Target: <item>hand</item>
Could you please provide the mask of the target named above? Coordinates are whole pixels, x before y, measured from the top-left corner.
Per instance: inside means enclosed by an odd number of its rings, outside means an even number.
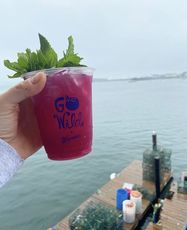
[[[15,149],[22,159],[26,159],[27,158],[38,150],[42,145],[42,143],[37,123],[33,108],[31,97],[37,94],[44,88],[46,81],[46,77],[44,73],[39,73],[34,76],[24,81],[0,95],[0,138],[5,141],[9,144]]]

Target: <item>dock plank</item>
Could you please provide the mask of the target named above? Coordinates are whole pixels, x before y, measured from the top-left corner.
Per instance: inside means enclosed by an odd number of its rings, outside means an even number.
[[[169,223],[172,228],[170,229],[182,229],[182,228],[184,224],[186,220],[187,222],[187,194],[182,194],[177,192],[177,184],[173,184],[175,185],[170,189],[175,192],[173,197],[171,200],[165,199],[164,204],[163,210],[161,213],[161,222],[164,229]]]
[[[121,171],[115,179],[111,180],[106,184],[103,186],[95,193],[79,206],[80,209],[84,208],[91,201],[95,203],[97,202],[116,207],[116,191],[117,189],[122,187],[124,182],[135,184],[137,184],[146,188],[151,192],[153,193],[155,191],[155,187],[153,183],[143,181],[142,174],[142,161],[136,160],[135,160],[127,167]],[[142,218],[146,211],[149,206],[151,205],[149,200],[143,198],[142,203],[142,213],[138,215],[136,215],[136,219],[135,223],[131,224],[128,224],[124,223],[124,229],[128,230],[129,229],[135,229],[140,219]],[[55,224],[54,229],[59,230],[70,230],[69,225],[69,217],[70,217],[72,213],[69,214],[69,215],[62,220],[56,225]],[[170,177],[169,176],[165,179],[168,181]]]
[[[176,183],[171,187],[171,191],[175,192],[171,200],[167,199],[164,200],[164,204],[163,209],[161,212],[160,218],[162,227],[159,229],[168,230],[182,230],[185,222],[187,221],[187,194],[182,194],[177,192],[177,185]],[[153,225],[151,222],[146,229],[149,230],[153,229]]]

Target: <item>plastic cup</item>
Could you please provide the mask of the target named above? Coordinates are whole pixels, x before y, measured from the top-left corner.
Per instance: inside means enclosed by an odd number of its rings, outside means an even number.
[[[129,200],[125,200],[123,203],[123,218],[124,222],[128,223],[130,224],[135,222],[135,219],[136,215],[135,217],[136,209],[136,203],[133,201]]]
[[[32,98],[40,132],[42,141],[49,159],[54,160],[67,160],[81,157],[92,151],[92,138],[93,134],[92,127],[92,81],[93,69],[85,67],[66,67],[64,68],[60,68],[44,70],[47,76],[47,81],[43,90],[37,95]],[[31,72],[24,75],[24,79],[32,76],[37,72]]]
[[[129,195],[127,190],[123,189],[118,189],[116,195],[116,208],[120,210],[122,210],[123,201],[126,200],[127,200]]]
[[[136,205],[136,214],[140,214],[142,211],[142,195],[139,191],[133,190],[132,190],[130,194],[130,200],[134,201]]]

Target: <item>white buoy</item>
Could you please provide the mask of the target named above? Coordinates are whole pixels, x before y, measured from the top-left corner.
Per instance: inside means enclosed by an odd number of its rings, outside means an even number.
[[[110,176],[111,181],[112,180],[116,178],[116,173],[112,173]]]

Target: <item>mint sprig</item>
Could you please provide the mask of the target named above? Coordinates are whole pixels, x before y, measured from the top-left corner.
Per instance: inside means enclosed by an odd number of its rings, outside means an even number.
[[[78,54],[74,52],[74,48],[73,37],[71,36],[68,37],[68,48],[65,53],[64,51],[63,53],[63,57],[59,59],[58,58],[57,54],[48,41],[43,35],[39,34],[40,48],[40,49],[34,52],[29,49],[27,49],[23,52],[17,54],[17,62],[11,62],[8,60],[4,60],[4,65],[8,68],[16,72],[16,73],[11,76],[7,77],[14,78],[19,77],[23,74],[29,72],[37,70],[41,70],[45,69],[61,67],[83,66],[86,66],[80,64],[82,58],[78,56]]]
[[[45,37],[40,34],[39,33],[40,46],[40,50],[37,52],[41,52],[41,56],[39,53],[39,57],[42,59],[40,61],[42,62],[43,60],[44,65],[46,68],[55,67],[57,64],[58,58],[56,53],[49,43]]]
[[[83,59],[78,56],[78,55],[74,53],[74,48],[73,39],[72,36],[68,37],[68,44],[69,42],[68,49],[67,48],[66,53],[64,52],[63,51],[64,57],[58,61],[57,66],[57,67],[68,66],[78,66],[80,65],[80,61]]]

